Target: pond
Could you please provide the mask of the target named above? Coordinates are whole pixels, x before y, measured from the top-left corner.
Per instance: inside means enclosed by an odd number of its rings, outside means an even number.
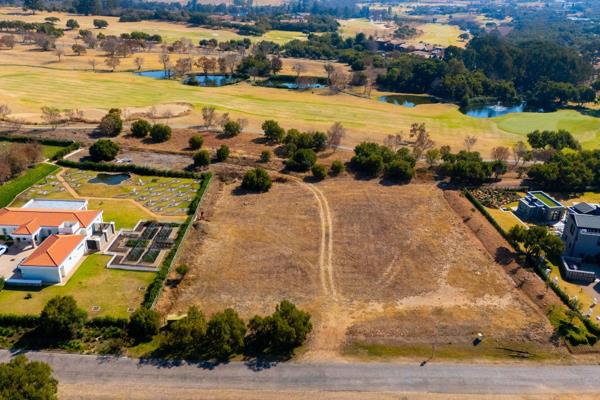
[[[93,178],[88,181],[90,183],[95,184],[118,185],[125,181],[129,180],[132,176],[128,173],[111,174],[107,173],[99,173]]]
[[[234,83],[238,81],[235,77],[226,75],[207,75],[200,74],[196,75],[192,75],[183,82],[188,85],[206,87],[218,87]]]
[[[524,102],[512,105],[504,105],[499,102],[495,104],[480,104],[461,108],[461,112],[468,116],[476,118],[493,118],[498,117],[512,113],[519,113],[528,112],[543,113],[546,111],[542,108],[530,107]]]
[[[139,76],[148,77],[156,79],[166,79],[170,78],[171,72],[170,70],[164,71],[166,70],[147,70],[149,71],[145,71],[135,72],[135,74]]]
[[[322,77],[316,77],[306,76],[298,78],[296,76],[286,75],[279,75],[273,76],[265,80],[256,82],[256,85],[273,88],[296,90],[318,89],[327,87],[327,79]]]
[[[387,96],[380,96],[379,101],[411,108],[424,104],[431,104],[440,102],[434,97],[430,96],[408,95],[391,95]]]
[[[263,86],[270,87],[288,89],[293,89],[291,90],[300,89],[308,89],[323,88],[327,86],[320,83],[304,83],[299,84],[294,82],[277,82],[267,81]]]

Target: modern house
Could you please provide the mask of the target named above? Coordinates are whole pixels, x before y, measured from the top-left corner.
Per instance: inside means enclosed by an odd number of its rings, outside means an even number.
[[[11,240],[15,246],[30,253],[20,261],[17,267],[21,275],[16,279],[24,281],[30,280],[45,283],[61,283],[65,282],[77,266],[84,255],[90,251],[100,251],[115,234],[114,222],[107,223],[103,221],[103,212],[87,210],[87,201],[39,200],[32,200],[20,208],[14,208],[8,207],[0,209],[0,235]],[[45,208],[36,208],[43,205]]]
[[[600,205],[584,203],[580,203],[569,208],[569,211],[563,232],[562,238],[565,244],[565,255],[571,257],[583,258],[588,257],[595,257],[600,255]]]
[[[546,224],[553,224],[562,220],[566,212],[566,208],[560,203],[549,195],[542,191],[530,191],[524,198],[520,199],[516,212],[518,216],[524,220],[537,223]]]

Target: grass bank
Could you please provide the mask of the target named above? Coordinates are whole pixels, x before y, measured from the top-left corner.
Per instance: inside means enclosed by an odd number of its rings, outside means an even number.
[[[48,175],[56,171],[60,167],[50,164],[42,163],[26,171],[21,175],[4,184],[0,188],[0,207],[5,207],[10,204],[17,195]]]

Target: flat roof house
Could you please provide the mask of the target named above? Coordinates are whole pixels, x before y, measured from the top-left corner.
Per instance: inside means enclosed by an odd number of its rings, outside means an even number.
[[[565,244],[565,255],[578,258],[593,257],[600,255],[600,205],[596,204],[580,203],[569,208],[569,211],[563,232],[562,238]]]
[[[115,233],[114,223],[104,223],[102,211],[87,210],[87,203],[54,201],[48,202],[27,203],[24,208],[15,208],[7,207],[0,209],[0,235],[11,238],[15,246],[24,249],[33,247],[33,251],[19,263],[17,268],[21,275],[15,279],[22,281],[30,280],[45,283],[63,283],[71,274],[88,251],[99,251]],[[42,205],[51,206],[51,208],[32,208],[32,205]],[[74,208],[68,210],[69,205]]]
[[[544,224],[553,224],[562,220],[566,212],[566,208],[560,203],[549,195],[542,191],[529,191],[524,198],[520,199],[516,212],[518,216],[524,220]]]

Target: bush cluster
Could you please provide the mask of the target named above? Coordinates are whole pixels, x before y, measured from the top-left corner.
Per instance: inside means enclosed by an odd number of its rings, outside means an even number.
[[[372,142],[363,142],[354,148],[355,155],[351,160],[351,165],[353,169],[360,173],[372,178],[377,177],[384,173],[386,179],[399,182],[408,182],[414,177],[416,160],[409,152],[407,148],[402,148],[395,152],[389,148]]]
[[[118,136],[121,132],[123,127],[123,121],[121,115],[121,110],[117,109],[111,109],[102,119],[99,124],[97,129],[102,135],[110,137],[114,137]]]
[[[242,182],[241,187],[247,191],[258,192],[266,192],[270,189],[272,185],[272,181],[267,171],[262,168],[256,168],[247,171],[244,176]]]

